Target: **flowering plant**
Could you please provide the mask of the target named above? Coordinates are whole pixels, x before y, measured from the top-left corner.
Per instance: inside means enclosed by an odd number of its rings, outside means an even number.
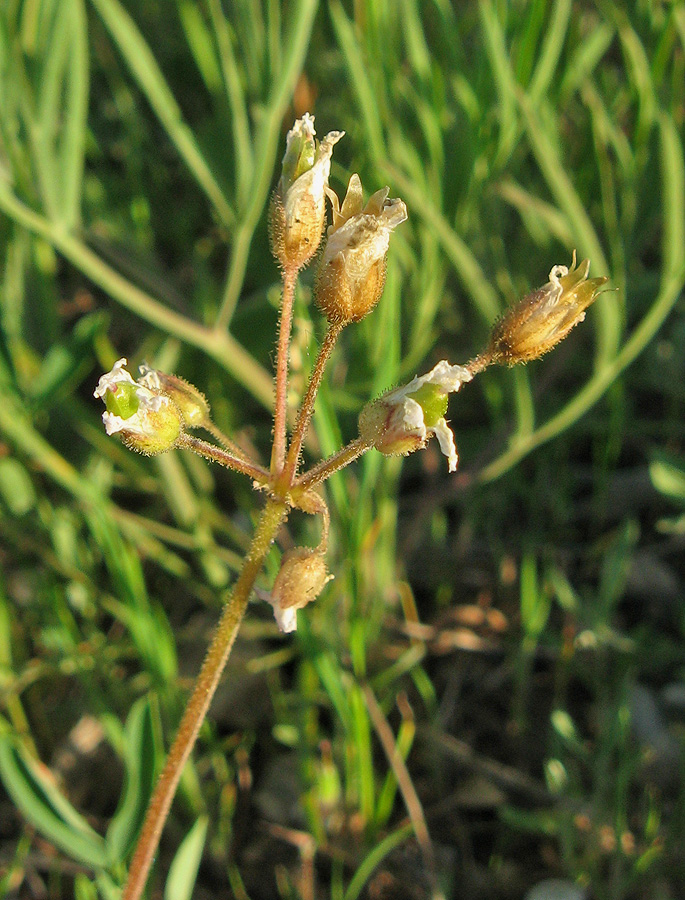
[[[266,502],[241,572],[226,605],[149,806],[134,855],[122,900],[136,900],[142,893],[171,802],[230,653],[250,595],[274,537],[292,508],[321,517],[323,531],[317,548],[297,548],[284,555],[269,598],[279,627],[287,633],[296,629],[297,611],[316,599],[330,579],[325,561],[330,513],[318,487],[334,473],[374,448],[385,455],[406,455],[420,449],[435,435],[452,473],[457,469],[458,457],[454,437],[445,417],[449,397],[491,364],[527,362],[551,350],[582,318],[607,278],[588,279],[589,261],[551,268],[549,282],[508,311],[494,327],[487,348],[464,366],[441,361],[428,373],[368,403],[360,413],[358,437],[331,456],[301,473],[300,456],[327,361],[343,328],[368,316],[380,299],[384,284],[386,259],[392,232],[408,217],[404,201],[388,198],[389,188],[378,190],[364,206],[360,176],[352,175],[343,204],[328,185],[332,150],[343,134],[331,131],[320,144],[316,142],[313,117],[305,114],[288,133],[282,173],[271,207],[271,248],[281,268],[283,281],[275,380],[274,436],[269,469],[263,467],[212,423],[208,402],[199,390],[182,379],[143,366],[136,381],[126,369],[126,359],[120,358],[96,386],[95,395],[106,403],[103,421],[108,434],[120,434],[128,448],[150,455],[181,447],[251,477],[256,487],[266,492]],[[328,328],[288,440],[286,424],[288,362],[294,290],[298,273],[314,256],[324,233],[326,196],[330,200],[333,214],[315,283],[315,302],[327,319]],[[211,443],[190,433],[198,428],[206,431],[219,443]]]

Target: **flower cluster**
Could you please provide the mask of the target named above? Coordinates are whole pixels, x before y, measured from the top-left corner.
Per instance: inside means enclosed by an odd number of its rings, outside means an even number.
[[[490,364],[527,362],[549,351],[581,321],[607,278],[588,279],[589,260],[576,264],[575,252],[571,266],[554,265],[547,284],[527,295],[495,324],[485,351],[464,367],[441,360],[430,371],[366,404],[359,417],[359,438],[303,474],[298,473],[300,453],[313,410],[315,397],[328,358],[341,329],[371,313],[382,293],[391,234],[408,216],[404,201],[389,198],[389,188],[380,189],[364,203],[361,179],[353,173],[342,203],[328,184],[333,148],[345,133],[332,130],[320,142],[315,139],[314,118],[306,113],[287,134],[281,177],[271,205],[271,247],[283,270],[284,288],[315,255],[324,233],[326,196],[331,203],[332,217],[315,279],[314,300],[328,322],[328,331],[301,406],[286,458],[286,380],[277,383],[274,431],[281,427],[280,450],[275,437],[271,471],[263,468],[227,438],[211,421],[209,406],[202,392],[181,378],[143,366],[137,381],[126,371],[126,359],[118,360],[110,372],[101,377],[94,395],[105,401],[104,424],[108,434],[119,433],[128,447],[150,455],[181,446],[253,477],[255,485],[266,489],[271,503],[280,504],[285,512],[294,507],[323,518],[324,528],[319,548],[296,548],[285,554],[269,597],[280,629],[289,633],[296,627],[296,611],[315,599],[330,579],[325,562],[329,514],[323,497],[310,489],[372,447],[387,456],[413,454],[435,436],[452,472],[457,470],[458,456],[454,436],[446,418],[449,397]],[[278,370],[287,378],[289,320],[285,338],[278,346]],[[187,435],[194,428],[203,428],[219,441],[221,448]]]

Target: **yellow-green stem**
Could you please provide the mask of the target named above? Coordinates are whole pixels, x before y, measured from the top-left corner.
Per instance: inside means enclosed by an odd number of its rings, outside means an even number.
[[[184,767],[190,755],[230,654],[256,578],[278,529],[288,513],[286,504],[269,500],[262,514],[241,572],[223,612],[215,634],[187,705],[175,738],[149,804],[129,870],[128,878],[121,900],[139,900],[143,892],[165,823]]]
[[[316,397],[323,374],[336,342],[344,325],[339,323],[331,323],[326,334],[309,381],[306,393],[301,405],[295,429],[293,433],[281,479],[279,479],[280,486],[288,489],[293,483],[295,477],[304,440],[306,436],[313,411]]]

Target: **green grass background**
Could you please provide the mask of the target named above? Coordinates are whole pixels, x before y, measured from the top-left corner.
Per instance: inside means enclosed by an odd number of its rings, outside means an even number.
[[[327,483],[332,516],[331,584],[288,639],[278,635],[266,604],[252,604],[221,691],[179,791],[152,880],[154,897],[315,898],[459,896],[516,899],[544,878],[559,878],[599,900],[678,898],[685,882],[685,792],[683,788],[685,520],[685,162],[685,2],[550,2],[183,0],[5,0],[0,11],[0,773],[0,887],[10,897],[115,898],[152,782],[248,540],[259,502],[245,481],[180,452],[144,460],[104,435],[92,390],[120,355],[183,375],[208,395],[217,423],[267,459],[279,277],[268,250],[266,210],[290,123],[305,111],[314,111],[319,134],[343,128],[330,179],[339,194],[355,171],[369,194],[386,184],[408,204],[409,220],[393,238],[385,296],[371,317],[343,334],[318,401],[309,459],[330,453],[356,435],[356,417],[365,400],[444,359],[462,363],[481,349],[498,314],[577,252],[613,285],[558,351],[529,367],[487,372],[451,400],[450,414],[461,456],[460,472],[450,478],[435,446],[402,462],[373,453]],[[303,387],[323,332],[307,270],[298,291],[292,355],[292,400]],[[283,548],[318,539],[315,523],[293,515],[261,583],[268,589]]]

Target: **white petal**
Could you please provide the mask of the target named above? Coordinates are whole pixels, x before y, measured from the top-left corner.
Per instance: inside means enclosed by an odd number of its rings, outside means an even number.
[[[116,390],[116,386],[121,383],[136,384],[129,372],[126,372],[127,358],[120,358],[114,365],[111,371],[105,374],[99,379],[98,384],[94,392],[94,397],[99,398],[103,398],[107,390]]]
[[[426,429],[424,419],[424,413],[420,404],[408,396],[403,402],[403,424],[406,430],[417,433],[424,440],[426,436]]]
[[[130,425],[131,419],[124,419],[108,411],[103,413],[102,418],[107,435],[112,435],[125,429],[130,431]],[[131,417],[132,419],[136,419],[137,413],[136,416]],[[135,430],[135,421],[134,426],[133,430]]]
[[[291,633],[297,629],[297,609],[294,607],[289,607],[283,610],[278,604],[273,604],[274,615],[280,631],[287,633]]]
[[[426,384],[433,384],[442,388],[448,393],[455,392],[459,390],[462,384],[471,381],[473,377],[470,371],[464,367],[457,365],[451,365],[446,360],[442,360],[428,373],[424,376],[418,379],[419,384],[416,387]]]
[[[157,392],[161,391],[161,384],[157,370],[150,367],[145,363],[139,366],[139,371],[141,376],[138,380],[138,384],[142,385],[151,390]]]
[[[286,145],[288,145],[295,139],[303,135],[306,138],[313,138],[316,134],[314,126],[314,116],[306,112],[302,117],[296,120],[293,126],[289,131],[286,137]]]
[[[445,419],[441,418],[436,424],[433,429],[439,443],[441,451],[448,458],[448,466],[449,472],[455,472],[457,468],[458,458],[453,434]]]

